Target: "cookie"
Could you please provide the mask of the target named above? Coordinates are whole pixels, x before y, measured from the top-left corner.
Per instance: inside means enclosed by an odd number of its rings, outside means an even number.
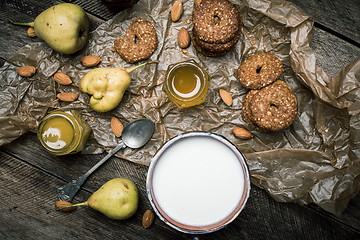
[[[156,49],[158,44],[156,31],[151,23],[143,19],[139,18],[132,21],[129,27],[124,35],[119,38],[115,40],[114,45],[116,50],[123,59],[129,63],[134,63],[150,58],[153,53]]]
[[[236,6],[228,0],[203,0],[194,10],[192,19],[193,23],[192,37],[195,48],[198,52],[206,56],[214,57],[221,56],[229,52],[238,41],[240,37],[241,25],[240,15]]]
[[[242,62],[238,69],[238,79],[243,86],[250,89],[260,89],[276,81],[280,75],[282,71],[282,62],[275,56],[271,54],[265,53],[261,53],[259,54],[253,55],[248,58]]]
[[[291,88],[284,82],[278,79],[276,82],[263,88],[259,90],[253,95],[249,104],[250,114],[252,122],[257,126],[267,131],[278,131],[286,128],[290,126],[297,115],[298,111],[298,105],[296,97]]]
[[[206,52],[208,52],[224,54],[230,51],[232,47],[236,44],[240,37],[240,31],[238,31],[234,38],[230,41],[226,43],[217,43],[219,44],[214,43],[210,43],[203,41],[199,38],[195,28],[193,28],[192,35],[193,33],[193,38],[197,43],[200,48]]]
[[[206,42],[211,43],[225,43],[231,41],[235,37],[239,30],[240,22],[239,12],[234,4],[227,0],[203,0],[199,6],[194,9],[192,18],[195,30],[198,34],[199,39]]]

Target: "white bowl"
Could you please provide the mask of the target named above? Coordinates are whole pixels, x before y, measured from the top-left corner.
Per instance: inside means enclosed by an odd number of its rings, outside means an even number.
[[[147,192],[151,205],[160,219],[170,226],[182,232],[193,234],[202,234],[219,230],[234,220],[240,213],[244,207],[249,196],[250,188],[250,179],[248,169],[244,157],[232,143],[220,135],[206,132],[190,132],[175,137],[166,142],[155,154],[150,165],[147,176]]]

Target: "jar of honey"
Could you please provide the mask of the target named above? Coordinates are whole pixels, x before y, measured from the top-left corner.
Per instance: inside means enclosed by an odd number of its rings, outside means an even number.
[[[38,127],[37,136],[40,143],[47,151],[55,155],[63,155],[77,153],[83,150],[86,144],[88,138],[90,134],[91,130],[90,126],[83,120],[79,112],[75,110],[68,111],[55,111],[50,113],[43,118]]]
[[[208,75],[202,67],[192,59],[187,61],[181,62],[175,64],[169,65],[165,77],[164,85],[163,86],[163,90],[169,98],[172,101],[180,108],[185,108],[201,104],[205,101],[209,85],[209,79]]]

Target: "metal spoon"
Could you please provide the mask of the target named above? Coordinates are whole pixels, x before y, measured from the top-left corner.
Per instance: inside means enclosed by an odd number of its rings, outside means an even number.
[[[87,172],[76,180],[73,180],[67,184],[62,186],[57,189],[57,195],[60,200],[67,201],[71,201],[87,178],[99,167],[118,151],[126,147],[135,148],[139,148],[145,145],[151,138],[153,134],[155,127],[153,122],[149,119],[143,118],[131,122],[123,129],[121,139],[119,144],[112,150],[101,160],[95,165]]]

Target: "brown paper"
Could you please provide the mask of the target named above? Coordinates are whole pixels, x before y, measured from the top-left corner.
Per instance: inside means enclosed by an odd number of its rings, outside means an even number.
[[[193,8],[193,1],[183,1],[184,12],[179,22],[173,23],[169,17],[171,1],[160,1],[141,0],[132,8],[122,12],[100,26],[90,34],[88,45],[83,50],[72,56],[64,56],[53,51],[44,43],[34,43],[23,47],[1,68],[0,123],[0,145],[8,143],[28,131],[36,131],[36,126],[46,113],[55,109],[78,109],[88,121],[93,131],[84,153],[89,154],[101,153],[114,147],[119,141],[110,130],[110,118],[115,115],[125,124],[132,120],[143,117],[151,118],[156,124],[156,130],[153,137],[147,145],[139,150],[125,149],[116,155],[122,158],[149,166],[152,156],[167,139],[189,131],[207,131],[223,135],[236,145],[246,158],[254,184],[264,189],[277,201],[305,204],[315,203],[327,211],[338,214],[345,208],[349,200],[359,192],[360,157],[360,127],[359,123],[360,101],[359,84],[360,58],[351,63],[335,78],[329,77],[322,69],[317,66],[314,51],[309,47],[313,23],[307,14],[293,4],[283,1],[250,0],[236,3],[242,18],[242,31],[240,39],[231,52],[222,57],[215,58],[205,57],[197,53],[192,45],[188,49],[188,55],[182,52],[177,43],[177,35],[180,28],[192,29],[191,15]],[[249,128],[241,117],[242,101],[247,91],[236,79],[236,71],[242,61],[251,55],[262,51],[269,52],[277,56],[284,63],[284,71],[280,78],[290,85],[297,97],[299,104],[299,114],[290,128],[279,132],[269,133],[254,132],[255,138],[248,140],[237,139],[232,134],[232,128],[237,126]],[[91,54],[99,56],[102,60],[100,67],[131,67],[135,65],[124,62],[112,49],[114,40],[124,34],[131,21],[139,17],[145,18],[153,24],[157,32],[159,44],[150,60],[159,60],[158,64],[148,65],[131,73],[132,81],[119,106],[109,113],[96,113],[88,106],[89,96],[79,91],[78,84],[81,78],[90,70],[80,64],[81,57]],[[179,109],[166,96],[162,91],[164,73],[169,65],[189,59],[195,59],[209,73],[211,80],[205,104],[186,109]],[[15,72],[17,66],[32,65],[38,69],[38,73],[32,78],[21,78]],[[72,103],[59,102],[55,97],[57,92],[80,92],[79,100]],[[74,82],[71,86],[60,86],[53,81],[52,76],[59,71],[67,73]],[[218,92],[220,88],[226,89],[233,97],[233,104],[230,108],[222,102]]]

